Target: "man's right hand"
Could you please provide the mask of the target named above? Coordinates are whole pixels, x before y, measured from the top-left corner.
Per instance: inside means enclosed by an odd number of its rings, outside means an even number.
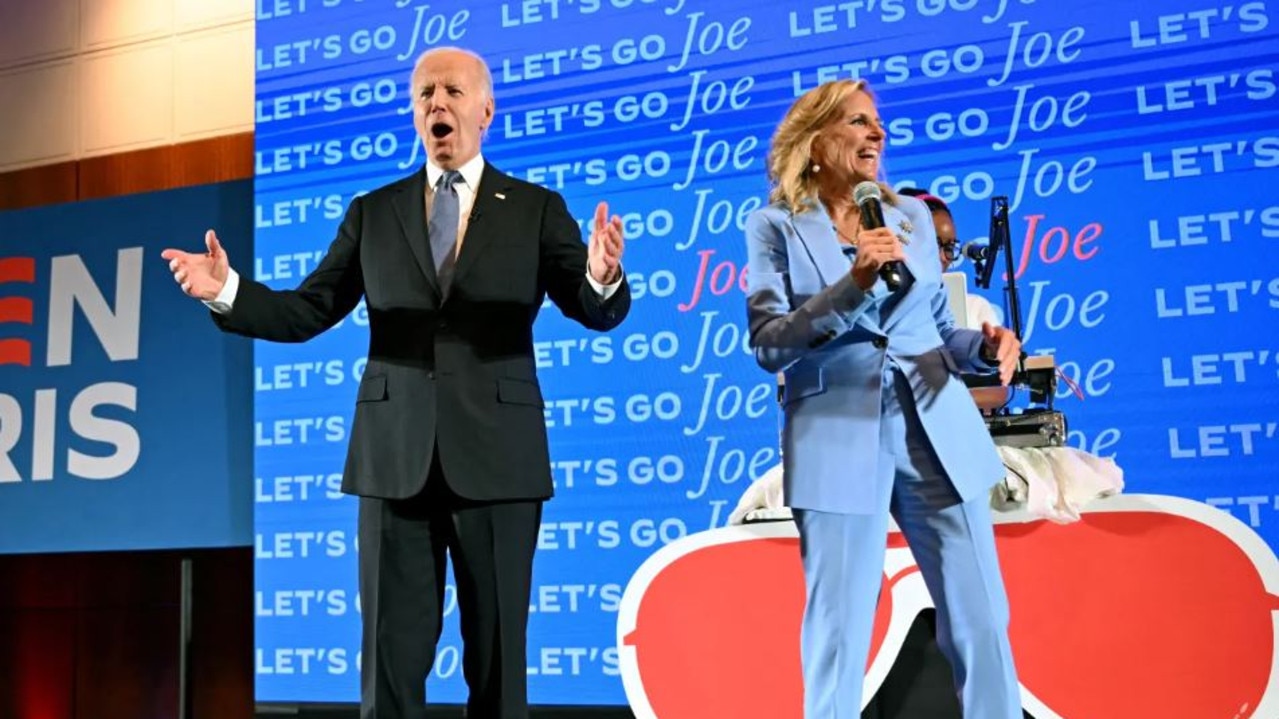
[[[161,253],[162,258],[168,261],[175,280],[187,295],[205,301],[212,301],[217,297],[226,283],[229,271],[229,260],[214,231],[209,229],[205,237],[207,252],[202,254],[194,254],[175,249],[166,249]]]

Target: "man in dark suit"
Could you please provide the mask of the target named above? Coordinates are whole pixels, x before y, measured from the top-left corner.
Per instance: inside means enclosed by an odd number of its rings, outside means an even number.
[[[425,685],[441,630],[446,549],[454,562],[464,650],[463,669],[470,691],[467,714],[474,719],[527,717],[526,634],[533,557],[543,502],[553,494],[541,392],[535,371],[531,326],[547,293],[564,314],[591,329],[606,331],[623,322],[631,300],[620,266],[623,244],[620,217],[609,219],[606,204],[597,206],[588,248],[559,194],[505,175],[483,160],[480,140],[495,116],[491,76],[482,58],[457,48],[436,48],[421,56],[412,73],[414,123],[430,158],[423,170],[353,200],[326,257],[295,291],[274,291],[234,272],[213,231],[206,234],[207,253],[163,252],[184,292],[207,302],[219,327],[226,331],[281,342],[303,342],[333,326],[365,298],[369,317],[368,363],[358,389],[342,490],[359,496],[360,582],[363,612],[362,716],[366,719],[421,718],[425,712]]]

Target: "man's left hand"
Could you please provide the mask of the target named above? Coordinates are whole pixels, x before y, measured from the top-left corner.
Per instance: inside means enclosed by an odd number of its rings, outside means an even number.
[[[985,321],[982,328],[983,340],[983,356],[990,364],[998,366],[1002,385],[1008,385],[1011,381],[1021,355],[1021,344],[1014,333],[1007,328],[994,326]]]
[[[593,279],[602,285],[610,285],[619,280],[621,259],[624,249],[621,218],[616,215],[608,220],[608,206],[606,202],[600,202],[596,208],[588,251],[588,269]]]

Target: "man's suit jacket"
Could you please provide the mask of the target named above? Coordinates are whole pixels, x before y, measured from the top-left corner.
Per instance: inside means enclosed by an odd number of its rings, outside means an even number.
[[[784,372],[783,410],[785,419],[782,439],[785,501],[791,507],[839,513],[868,514],[886,505],[879,466],[881,393],[887,362],[895,362],[908,380],[926,433],[955,487],[965,501],[984,493],[1003,475],[1002,464],[972,398],[958,373],[991,370],[980,358],[981,332],[956,328],[942,283],[935,233],[927,206],[913,197],[900,197],[896,206],[884,204],[885,224],[908,242],[903,246],[909,278],[888,312],[880,311],[889,293],[882,280],[865,293],[852,281],[850,259],[841,251],[831,218],[820,205],[798,215],[777,204],[755,210],[748,221],[748,309],[751,344],[759,365],[771,373]]]
[[[431,257],[425,212],[425,169],[353,200],[324,259],[295,291],[274,291],[257,282],[242,280],[230,314],[213,316],[223,330],[268,340],[301,343],[331,327],[366,298],[369,323],[368,362],[358,389],[343,482],[344,492],[391,499],[410,497],[423,489],[436,450],[449,487],[462,497],[481,501],[549,498],[553,493],[541,391],[535,370],[532,327],[547,294],[567,317],[600,332],[617,326],[629,311],[630,295],[625,281],[606,302],[586,282],[587,248],[560,194],[506,175],[486,163],[447,294],[442,292]]]

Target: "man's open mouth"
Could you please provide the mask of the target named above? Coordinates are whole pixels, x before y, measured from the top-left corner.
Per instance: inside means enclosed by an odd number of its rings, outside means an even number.
[[[438,122],[432,124],[430,127],[430,132],[433,137],[437,139],[443,139],[452,133],[453,127],[446,123]]]

